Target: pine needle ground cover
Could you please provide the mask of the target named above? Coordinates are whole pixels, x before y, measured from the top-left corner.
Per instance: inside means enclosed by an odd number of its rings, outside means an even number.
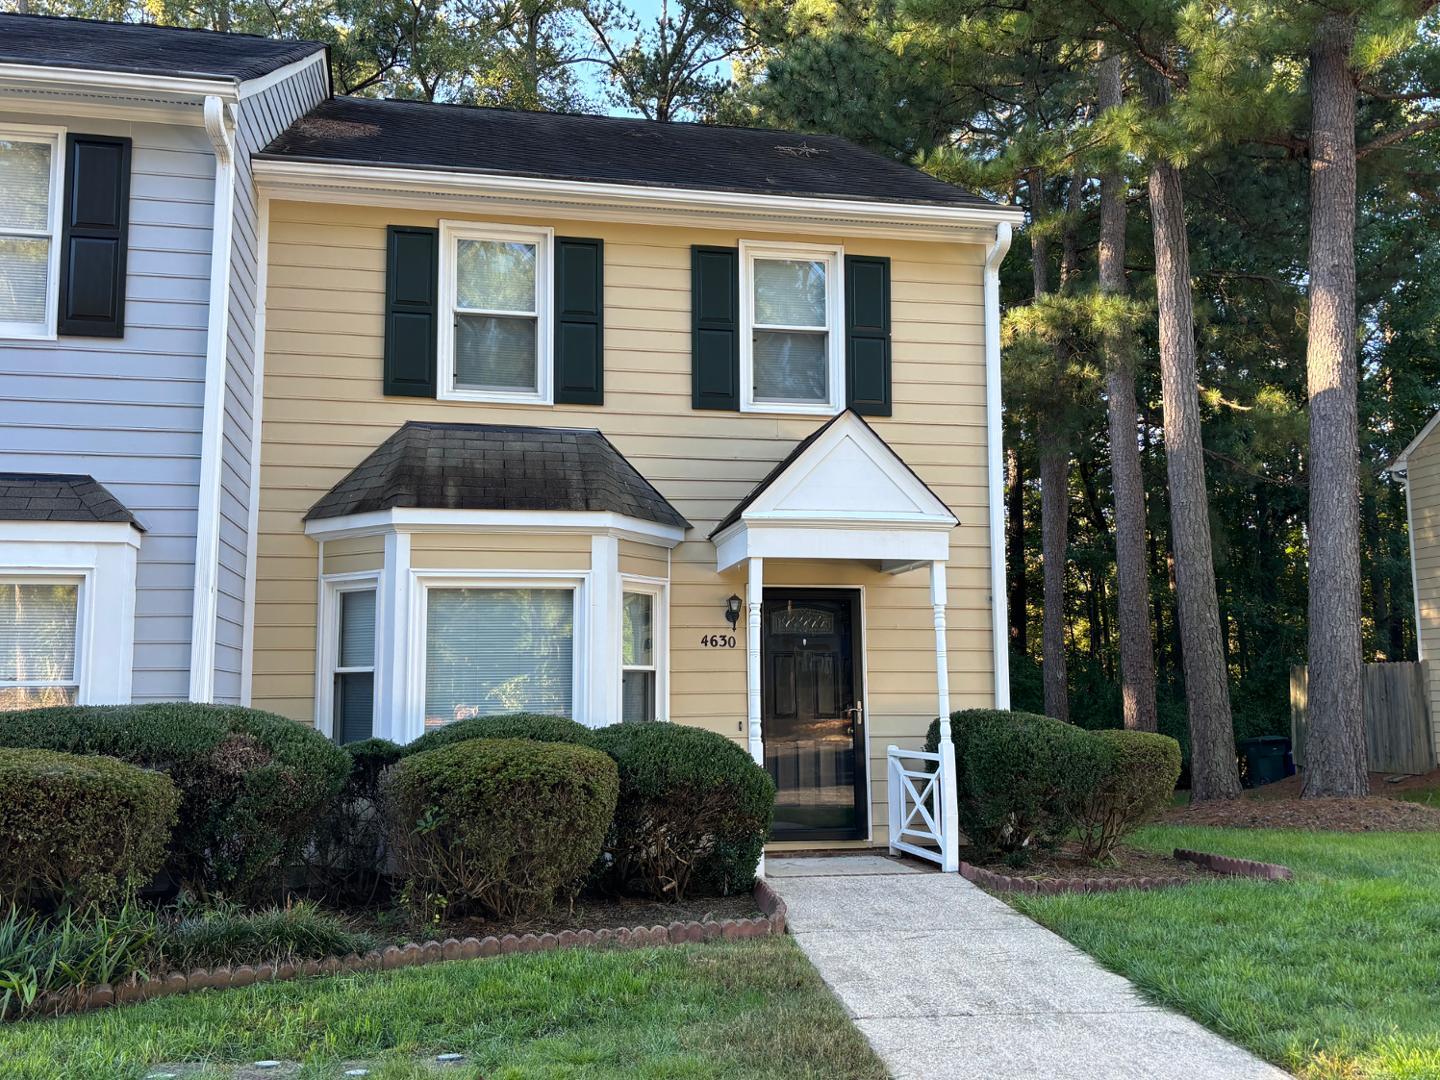
[[[65,1019],[28,1021],[0,1028],[0,1074],[8,1080],[140,1080],[161,1062],[208,1062],[207,1079],[234,1076],[233,1065],[264,1059],[303,1061],[306,1080],[339,1078],[347,1061],[375,1062],[374,1078],[456,1076],[455,1071],[433,1072],[424,1064],[440,1052],[462,1052],[486,1080],[530,1078],[813,1078],[817,1080],[883,1080],[884,1069],[792,940],[778,939],[657,949],[560,951],[195,994]]]
[[[1010,898],[1012,904],[1138,984],[1149,998],[1182,1012],[1306,1080],[1419,1080],[1440,1075],[1440,833],[1345,834],[1270,830],[1152,827],[1139,832],[1131,842],[1160,852],[1182,847],[1289,865],[1297,875],[1291,884],[1231,881],[1150,892]]]

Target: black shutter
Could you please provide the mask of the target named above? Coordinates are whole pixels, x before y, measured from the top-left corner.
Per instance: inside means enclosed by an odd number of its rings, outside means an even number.
[[[846,256],[845,289],[847,405],[860,415],[889,416],[892,412],[891,377],[890,259],[882,257]]]
[[[384,359],[384,394],[393,396],[436,397],[439,238],[437,229],[391,225],[388,230]]]
[[[604,387],[603,368],[603,241],[598,239],[557,238],[555,242],[555,340],[554,401],[558,404],[602,404]]]
[[[692,406],[697,409],[739,410],[739,339],[740,335],[738,249],[700,246],[692,246]]]
[[[67,140],[60,260],[58,334],[70,336],[123,337],[124,322],[131,139],[71,134]]]

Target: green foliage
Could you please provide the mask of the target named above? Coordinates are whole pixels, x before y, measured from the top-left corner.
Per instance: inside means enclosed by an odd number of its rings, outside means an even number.
[[[8,903],[43,907],[110,901],[127,888],[139,888],[149,883],[161,866],[181,797],[165,775],[140,769],[109,757],[89,757],[32,749],[0,749],[0,895]]]
[[[749,888],[772,821],[775,792],[773,781],[739,746],[723,736],[695,727],[667,723],[616,724],[595,733],[595,744],[614,759],[619,769],[620,793],[613,826],[606,840],[604,862],[596,870],[601,886],[620,893],[678,900],[688,895],[726,895]]]
[[[1101,780],[1088,797],[1080,801],[1076,817],[1083,854],[1095,860],[1108,859],[1119,841],[1152,818],[1168,805],[1181,771],[1180,747],[1174,740],[1164,735],[1126,730],[1103,730],[1089,733],[1088,737],[1106,748]]]
[[[181,801],[166,868],[176,880],[200,894],[217,893],[245,897],[263,892],[296,858],[318,819],[339,792],[349,772],[348,755],[318,732],[278,715],[240,707],[179,703],[123,706],[81,706],[0,713],[0,747],[46,749],[84,755],[106,755],[166,774],[179,790]]]
[[[113,913],[95,909],[71,909],[49,918],[11,906],[0,917],[0,1018],[12,1018],[33,1012],[38,1006],[39,995],[77,991],[103,983],[114,984],[146,971],[153,958],[153,946],[158,930],[154,913],[130,900]]]
[[[1072,828],[1078,808],[1093,792],[1105,774],[1106,749],[1081,728],[1031,713],[976,709],[953,712],[950,722],[957,763],[957,808],[961,830],[979,852],[1012,852],[1035,845],[1057,842]],[[929,752],[939,748],[940,732],[938,719],[930,725],[925,746]]]
[[[230,904],[204,906],[161,923],[155,942],[160,968],[187,971],[197,967],[284,962],[364,953],[376,947],[375,936],[354,930],[347,922],[309,903],[296,903],[286,907],[251,912]]]
[[[549,743],[565,743],[584,746],[592,745],[594,731],[577,722],[566,718],[543,714],[513,713],[490,716],[477,716],[436,727],[402,748],[402,756],[408,756],[473,738],[507,739],[524,739]]]
[[[546,911],[558,896],[572,896],[598,855],[615,810],[618,782],[615,764],[601,752],[587,747],[513,739],[474,738],[406,757],[385,776],[383,799],[392,854],[415,899],[438,897],[453,911],[472,909],[507,918]]]
[[[386,856],[383,821],[378,806],[379,784],[384,771],[404,757],[405,749],[389,740],[374,738],[345,745],[343,749],[352,763],[342,791],[317,822],[310,841],[302,853],[310,891],[336,902],[366,904],[375,900],[385,882],[384,861]]]

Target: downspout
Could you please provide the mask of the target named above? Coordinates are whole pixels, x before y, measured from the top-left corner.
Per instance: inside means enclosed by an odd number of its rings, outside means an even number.
[[[1415,623],[1417,660],[1421,661],[1425,660],[1425,655],[1417,570],[1410,481],[1408,475],[1408,461],[1399,469],[1389,470],[1400,479],[1404,487],[1406,511],[1407,537],[1409,547],[1413,611]]]
[[[234,106],[211,94],[204,101],[204,127],[214,150],[215,160],[211,263],[197,517],[192,617],[189,700],[206,703],[214,699],[214,679],[220,534],[224,396],[226,380],[235,175]]]
[[[995,242],[986,253],[983,282],[989,527],[991,580],[992,640],[995,674],[995,709],[1010,708],[1010,683],[1008,663],[1008,622],[1006,610],[1006,569],[1004,545],[1003,459],[1003,433],[1001,379],[999,268],[1011,244],[1013,227],[1007,221],[996,224]]]

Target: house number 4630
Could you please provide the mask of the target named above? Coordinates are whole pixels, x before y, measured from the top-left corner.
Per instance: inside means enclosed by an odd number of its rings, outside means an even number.
[[[736,648],[737,639],[735,635],[711,634],[702,636],[701,641],[702,647],[711,648]]]

